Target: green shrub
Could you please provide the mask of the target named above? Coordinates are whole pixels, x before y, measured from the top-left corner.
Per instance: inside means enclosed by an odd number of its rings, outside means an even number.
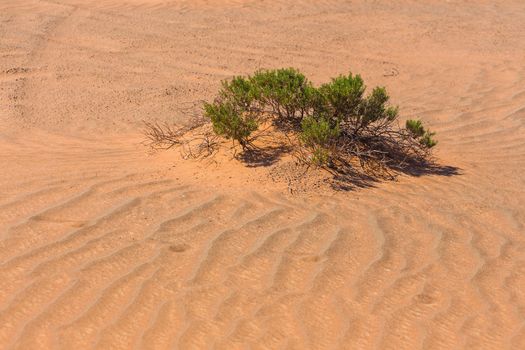
[[[261,125],[274,126],[273,131],[285,133],[289,140],[298,140],[297,145],[311,153],[306,158],[319,165],[329,165],[334,160],[338,160],[337,164],[358,164],[366,171],[376,172],[380,169],[394,168],[399,169],[411,162],[423,162],[428,160],[430,149],[438,143],[434,138],[435,134],[425,129],[420,120],[408,120],[404,128],[400,128],[397,123],[399,112],[398,107],[389,105],[390,97],[384,87],[376,87],[367,95],[363,79],[358,75],[342,75],[317,88],[313,86],[303,74],[292,68],[257,71],[253,76],[237,77],[223,83],[215,102],[204,104],[205,116],[209,118],[216,134],[238,142],[245,149],[252,145],[253,135]]]
[[[389,100],[389,96],[384,87],[376,87],[368,97],[361,102],[359,110],[359,124],[361,127],[379,121],[392,121],[396,119],[398,114],[398,107],[392,107],[386,106]]]
[[[353,76],[351,73],[346,76],[340,76],[334,79],[330,83],[320,86],[319,91],[323,99],[322,103],[315,103],[322,111],[330,114],[331,118],[345,125],[346,131],[350,134],[356,135],[361,132],[368,126],[374,123],[389,124],[395,120],[398,116],[398,107],[388,106],[389,97],[384,87],[375,87],[370,95],[365,96],[366,87],[360,75]]]
[[[255,118],[247,113],[244,109],[238,107],[230,102],[217,102],[213,104],[205,103],[204,107],[205,111],[205,116],[210,119],[215,133],[228,139],[232,139],[238,142],[244,150],[250,143],[250,135],[258,128],[258,124]]]
[[[437,145],[438,141],[433,138],[433,136],[437,133],[433,132],[426,131],[424,135],[421,137],[420,142],[422,145],[430,149],[431,148]]]
[[[415,137],[421,137],[425,134],[425,130],[420,120],[407,120],[405,126],[408,131]]]
[[[301,140],[308,146],[318,145],[321,146],[325,146],[337,139],[339,137],[340,133],[339,125],[337,123],[335,126],[331,125],[330,121],[323,117],[316,118],[311,116],[307,116],[309,117],[304,118],[301,124],[302,129],[300,136]]]
[[[235,77],[230,81],[222,81],[222,88],[219,93],[220,99],[224,101],[228,101],[237,106],[241,107],[246,110],[250,109],[252,107],[258,96],[253,84],[249,78],[239,77]]]
[[[274,114],[283,120],[289,121],[297,117],[302,118],[311,100],[311,96],[314,92],[314,88],[303,74],[292,68],[287,69],[267,70],[261,70],[257,72],[250,79],[254,91],[260,103],[264,106],[270,106]]]
[[[312,154],[311,161],[315,164],[320,166],[328,164],[331,160],[332,157],[330,149],[335,143],[340,134],[339,124],[332,125],[328,119],[321,117],[316,118],[312,116],[308,116],[302,120],[300,138],[304,145],[312,150]]]
[[[405,126],[405,127],[409,132],[412,136],[414,138],[419,140],[420,144],[424,146],[429,149],[437,145],[437,141],[432,137],[437,133],[425,129],[420,120],[407,120]]]
[[[309,163],[321,167],[331,164],[332,156],[329,150],[325,148],[319,147],[315,147],[312,152],[311,159],[310,157]]]
[[[356,115],[358,111],[358,108],[362,102],[363,95],[366,88],[360,75],[353,76],[351,72],[346,76],[342,75],[336,78],[333,78],[331,82],[323,85],[319,89],[320,94],[324,100],[316,104],[320,109],[329,110],[333,117],[339,121]]]

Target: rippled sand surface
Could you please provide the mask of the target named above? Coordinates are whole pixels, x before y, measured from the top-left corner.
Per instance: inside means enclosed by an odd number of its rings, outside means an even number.
[[[525,3],[521,1],[289,1],[5,0],[0,2],[0,343],[1,349],[208,349],[525,349]],[[151,154],[141,143],[142,120],[182,122],[199,111],[200,101],[212,98],[222,79],[258,69],[296,66],[318,83],[350,70],[361,74],[370,85],[386,85],[405,117],[419,116],[437,132],[440,143],[435,155],[444,170],[431,174],[402,175],[398,180],[343,192],[322,191],[291,195],[282,184],[267,179],[267,168],[245,168],[235,162],[219,165],[181,161],[176,151]]]

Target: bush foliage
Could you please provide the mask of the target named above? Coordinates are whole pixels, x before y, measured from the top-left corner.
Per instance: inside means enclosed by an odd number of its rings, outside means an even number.
[[[430,151],[437,143],[434,138],[435,133],[426,129],[420,120],[407,120],[404,127],[399,126],[399,108],[389,104],[390,98],[384,87],[374,87],[370,93],[366,95],[366,86],[360,75],[342,75],[332,79],[329,83],[316,87],[300,72],[291,68],[286,69],[260,70],[249,76],[240,76],[224,82],[215,101],[204,105],[205,117],[209,119],[216,134],[239,143],[243,150],[254,148],[253,140],[262,126],[269,126],[276,132],[284,133],[289,140],[295,140],[299,156],[304,161],[329,168],[343,171],[351,166],[354,170],[358,166],[367,173],[375,173],[403,167],[410,163],[427,161],[430,156]]]
[[[205,114],[209,117],[212,123],[214,132],[218,135],[223,136],[228,139],[232,139],[240,143],[243,148],[246,148],[249,142],[249,137],[258,127],[258,122],[255,116],[247,112],[247,110],[241,105],[229,102],[218,104],[204,104]]]

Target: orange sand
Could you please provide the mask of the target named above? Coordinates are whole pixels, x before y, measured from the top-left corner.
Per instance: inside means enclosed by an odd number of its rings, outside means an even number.
[[[525,4],[522,0],[424,1],[293,1],[3,0],[0,9],[0,348],[22,349],[144,349],[458,349],[525,349]],[[141,120],[181,122],[199,112],[200,100],[211,99],[223,78],[254,72],[256,68],[297,67],[318,84],[349,70],[360,73],[370,85],[385,84],[405,117],[419,116],[438,133],[439,144],[436,154],[440,164],[458,168],[459,175],[402,176],[396,181],[345,192],[327,191],[290,195],[285,180],[274,183],[266,178],[271,168],[246,168],[232,160],[219,164],[182,161],[175,150],[150,154],[141,143]]]

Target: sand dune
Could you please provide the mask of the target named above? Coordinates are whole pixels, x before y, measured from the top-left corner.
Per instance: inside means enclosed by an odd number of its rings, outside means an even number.
[[[285,349],[525,349],[525,66],[525,6],[522,1],[294,1],[147,1],[18,0],[0,2],[0,282],[0,349],[76,348]],[[327,190],[290,194],[285,180],[269,181],[270,168],[246,168],[231,159],[223,163],[183,161],[175,150],[151,154],[141,143],[141,120],[183,122],[199,112],[200,101],[212,98],[222,79],[256,69],[295,66],[319,83],[348,70],[361,73],[368,83],[386,85],[405,117],[419,116],[438,132],[440,143],[435,156],[446,171],[418,176],[403,175],[397,180],[339,192]]]

